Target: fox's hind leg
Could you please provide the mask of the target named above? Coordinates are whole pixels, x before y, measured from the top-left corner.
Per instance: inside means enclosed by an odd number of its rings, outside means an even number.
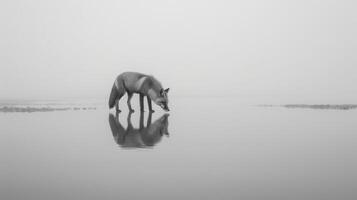
[[[126,92],[124,88],[125,87],[119,87],[118,90],[118,94],[116,100],[116,110],[117,112],[121,112],[121,110],[119,108],[119,103],[120,99],[124,96]]]
[[[134,109],[132,109],[131,104],[131,99],[133,95],[133,93],[128,93],[128,95],[127,104],[129,108],[129,112],[134,112]]]
[[[116,99],[115,106],[117,114],[118,113],[122,111],[119,109],[119,99]]]
[[[127,118],[127,127],[126,132],[129,133],[130,131],[134,129],[132,124],[131,119],[132,112],[129,112]]]

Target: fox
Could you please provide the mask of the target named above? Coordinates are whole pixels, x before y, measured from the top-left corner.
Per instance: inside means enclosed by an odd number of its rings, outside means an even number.
[[[166,111],[170,111],[168,104],[168,96],[169,88],[164,89],[159,81],[151,75],[148,75],[136,72],[124,72],[116,77],[110,94],[109,101],[109,109],[111,109],[115,106],[117,112],[122,112],[119,108],[119,101],[126,93],[128,97],[127,100],[127,104],[130,112],[135,112],[131,105],[131,99],[134,93],[140,94],[140,109],[143,113],[144,109],[144,98],[146,95],[149,112],[155,112],[152,108],[152,101]]]
[[[131,117],[132,113],[129,112],[127,118],[127,126],[126,130],[120,122],[119,117],[119,112],[117,112],[115,116],[111,113],[109,115],[109,123],[112,133],[113,137],[115,141],[120,147],[125,148],[143,148],[152,147],[161,141],[163,135],[169,136],[168,127],[168,118],[169,114],[163,114],[162,116],[152,123],[152,113],[150,112],[148,116],[147,121],[146,128],[144,125],[144,115],[142,111],[140,114],[139,129],[134,128],[131,122]]]

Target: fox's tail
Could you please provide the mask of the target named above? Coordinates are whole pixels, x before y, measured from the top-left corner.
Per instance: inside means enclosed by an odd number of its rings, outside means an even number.
[[[118,81],[118,88],[115,83],[113,84],[112,89],[110,95],[108,104],[110,109],[114,107],[117,99],[120,99],[125,93],[125,89],[123,83],[122,83]]]
[[[109,108],[113,108],[115,105],[115,103],[118,93],[117,89],[114,83],[110,94],[109,101]]]

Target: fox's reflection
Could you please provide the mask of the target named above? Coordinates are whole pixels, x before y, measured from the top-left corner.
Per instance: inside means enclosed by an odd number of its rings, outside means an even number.
[[[114,139],[118,145],[124,148],[140,148],[151,147],[160,141],[163,135],[169,135],[168,130],[168,118],[169,114],[165,114],[155,121],[156,122],[151,123],[152,118],[152,114],[153,113],[149,112],[146,128],[144,125],[144,113],[141,111],[140,116],[139,128],[135,129],[132,125],[131,121],[131,117],[132,113],[129,113],[127,117],[127,128],[125,129],[120,122],[119,117],[119,112],[114,116],[113,114],[109,114],[109,122],[110,126]]]

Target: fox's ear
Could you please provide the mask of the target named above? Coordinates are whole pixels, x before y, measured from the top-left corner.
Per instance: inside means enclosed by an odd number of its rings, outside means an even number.
[[[166,90],[165,88],[165,93],[168,93],[170,89],[171,88],[167,88]]]
[[[163,89],[160,89],[160,95],[162,95],[164,91]]]

